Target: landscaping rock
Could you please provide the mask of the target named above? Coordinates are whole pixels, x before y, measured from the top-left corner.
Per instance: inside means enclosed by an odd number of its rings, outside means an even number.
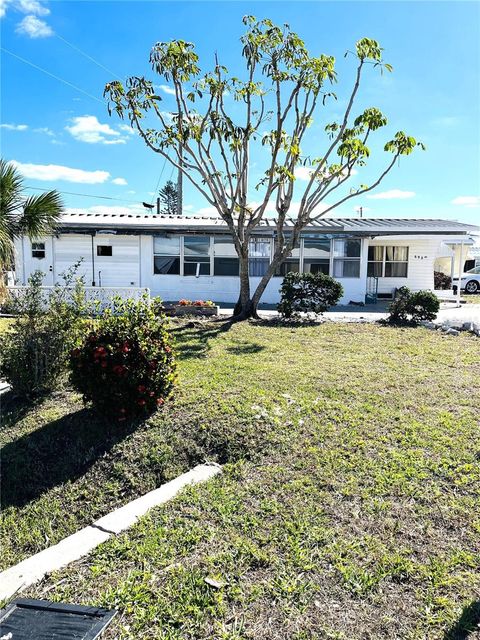
[[[452,328],[448,328],[446,332],[447,335],[452,335],[456,336],[459,335],[460,331],[456,329]]]

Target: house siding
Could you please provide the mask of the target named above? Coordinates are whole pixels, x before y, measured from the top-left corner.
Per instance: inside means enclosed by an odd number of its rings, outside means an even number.
[[[18,284],[24,284],[29,275],[39,268],[47,274],[45,284],[61,281],[60,274],[81,259],[78,274],[84,276],[86,285],[94,284],[109,287],[140,287],[149,288],[152,296],[159,296],[166,301],[174,301],[182,298],[197,299],[210,299],[220,303],[235,303],[239,292],[239,279],[234,276],[202,276],[158,275],[153,273],[153,236],[145,234],[98,234],[93,236],[93,264],[92,259],[92,235],[88,233],[65,233],[55,237],[45,237],[46,255],[42,260],[32,258],[31,244],[27,237],[16,241],[16,279]],[[389,294],[404,284],[414,291],[422,289],[434,289],[433,277],[435,258],[440,243],[448,239],[444,235],[420,236],[388,236],[362,239],[360,266],[360,278],[339,278],[345,292],[339,303],[364,302],[367,284],[368,246],[409,246],[408,273],[407,278],[378,278],[378,292],[384,294]],[[273,277],[262,296],[262,303],[276,304],[280,297],[279,291],[282,281],[282,277]],[[95,248],[100,245],[112,246],[112,256],[98,256]],[[251,277],[252,294],[260,281],[260,277]]]

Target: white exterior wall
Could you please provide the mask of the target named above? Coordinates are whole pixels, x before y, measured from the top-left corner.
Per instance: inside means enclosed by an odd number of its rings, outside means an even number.
[[[409,246],[408,259],[408,269],[406,278],[396,277],[380,277],[378,280],[378,293],[392,293],[393,290],[402,286],[407,286],[413,291],[427,289],[434,290],[434,266],[437,249],[444,238],[438,236],[404,237],[387,236],[383,237],[378,237],[369,241],[369,246]]]
[[[38,270],[42,271],[45,275],[44,284],[49,285],[62,281],[61,274],[81,260],[81,263],[77,271],[77,276],[83,276],[88,287],[95,279],[95,284],[107,287],[140,287],[140,237],[133,235],[124,235],[100,234],[93,237],[93,263],[92,259],[92,236],[84,234],[63,234],[56,237],[39,238],[38,242],[45,242],[45,259],[32,258],[31,242],[26,238],[16,241],[16,280],[18,284],[25,284],[30,274]],[[112,246],[112,256],[97,256],[97,248],[100,245]]]
[[[107,287],[138,287],[149,288],[152,296],[159,296],[166,301],[175,301],[182,298],[195,299],[208,299],[222,303],[235,303],[238,297],[239,287],[238,276],[202,276],[156,275],[153,271],[153,235],[141,235],[99,234],[94,237],[94,270],[95,284],[99,286],[99,271],[101,271],[101,285]],[[343,278],[339,280],[345,290],[340,304],[365,301],[367,277],[368,245],[378,245],[409,246],[408,278],[379,278],[379,293],[390,293],[396,288],[405,285],[413,290],[433,289],[433,276],[435,256],[442,241],[449,241],[447,236],[388,236],[362,240],[362,246],[359,278]],[[59,280],[59,274],[79,260],[83,259],[79,273],[85,276],[86,285],[92,285],[92,235],[75,233],[44,238],[46,252],[45,259],[32,258],[31,243],[25,238],[16,241],[17,256],[16,263],[16,280],[18,284],[24,284],[29,275],[38,268],[47,274],[45,285]],[[272,304],[278,303],[282,277],[273,277],[262,298],[262,302]],[[97,245],[112,245],[112,257],[97,256]],[[252,294],[259,281],[260,277],[251,277]]]

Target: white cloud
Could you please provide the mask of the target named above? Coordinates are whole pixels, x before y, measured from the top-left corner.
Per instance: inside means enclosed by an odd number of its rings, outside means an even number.
[[[50,10],[37,0],[17,0],[15,3],[16,8],[24,13],[37,15],[42,16],[50,14]]]
[[[17,24],[16,31],[17,33],[24,34],[32,38],[43,38],[52,36],[54,33],[51,27],[47,23],[33,15],[26,15],[20,23]]]
[[[125,178],[120,177],[118,178],[112,179],[112,183],[118,185],[123,185],[121,186],[127,185],[127,182]]]
[[[451,204],[457,205],[464,206],[468,208],[475,208],[480,206],[480,196],[458,196],[451,201]]]
[[[55,137],[56,134],[50,129],[47,127],[42,127],[34,129],[34,132],[38,133],[42,133],[50,137]]]
[[[6,13],[7,5],[9,4],[9,0],[0,0],[0,18],[2,18],[4,17]]]
[[[44,181],[66,181],[75,183],[92,184],[97,184],[106,182],[110,176],[109,172],[100,170],[90,171],[72,168],[60,165],[47,165],[23,163],[12,161],[12,163],[20,172],[24,177]]]
[[[167,85],[162,84],[158,86],[163,92],[169,95],[175,95],[175,89]]]
[[[397,189],[393,189],[391,190],[371,195],[367,195],[367,198],[372,199],[406,199],[414,197],[416,194],[412,191],[404,191]]]
[[[122,124],[118,125],[118,127],[119,129],[129,135],[135,135],[135,130],[127,124]]]
[[[19,131],[23,131],[28,129],[28,125],[24,124],[14,125],[16,124],[0,124],[0,128],[3,128],[8,130]]]
[[[76,117],[72,119],[73,125],[64,128],[77,140],[88,143],[115,144],[125,144],[125,139],[121,137],[120,133],[112,128],[107,124],[103,124],[99,122],[96,116],[87,115]]]
[[[127,190],[127,193],[130,194],[134,194],[137,193],[133,190]]]

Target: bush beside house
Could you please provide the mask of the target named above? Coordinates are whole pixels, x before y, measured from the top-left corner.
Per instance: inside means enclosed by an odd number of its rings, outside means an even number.
[[[331,277],[322,273],[300,273],[290,272],[285,276],[280,290],[281,300],[277,307],[280,314],[285,318],[289,318],[301,312],[308,312],[318,314],[325,312],[328,308],[338,303],[343,294],[343,288],[341,284]]]
[[[405,287],[400,287],[397,291],[395,299],[389,306],[389,312],[388,323],[398,325],[411,325],[415,326],[424,321],[431,321],[435,319],[440,308],[440,304],[436,295],[430,291],[426,290],[415,292],[411,292],[409,288]]]

